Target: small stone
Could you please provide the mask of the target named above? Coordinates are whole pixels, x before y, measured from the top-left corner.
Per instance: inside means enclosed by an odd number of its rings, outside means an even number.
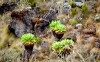
[[[98,14],[97,16],[96,14],[95,19],[97,22],[100,22],[100,18]]]
[[[33,9],[31,8],[33,7],[27,7],[24,9],[29,10]]]
[[[75,27],[75,28],[80,29],[82,29],[82,24],[77,24]]]
[[[81,7],[85,4],[82,2],[75,2],[76,4],[76,6]]]

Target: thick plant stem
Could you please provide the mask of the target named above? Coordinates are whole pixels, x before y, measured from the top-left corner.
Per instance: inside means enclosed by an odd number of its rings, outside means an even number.
[[[53,31],[53,35],[57,38],[57,41],[61,41],[59,40],[63,37],[64,33],[58,34],[60,33],[55,33],[55,31]]]
[[[33,48],[33,46],[31,45],[29,46],[25,46],[25,49],[23,57],[23,62],[30,62],[30,58],[32,54]]]

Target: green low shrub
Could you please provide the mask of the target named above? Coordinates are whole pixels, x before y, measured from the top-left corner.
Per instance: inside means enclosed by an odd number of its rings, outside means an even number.
[[[77,13],[77,8],[73,8],[71,11],[71,16],[75,16]]]
[[[82,12],[86,13],[90,13],[88,12],[90,11],[88,6],[86,4],[82,6]]]
[[[36,7],[36,2],[33,2],[29,5],[33,8]]]
[[[36,44],[41,44],[42,43],[42,39],[39,37],[37,37],[36,40]]]
[[[73,26],[74,25],[78,24],[78,21],[74,20],[70,20],[70,22]]]
[[[94,3],[94,8],[97,8],[98,4],[96,3]]]
[[[36,7],[36,2],[32,0],[27,0],[28,4],[33,8]]]
[[[27,0],[28,3],[32,3],[34,1],[32,0]]]
[[[68,3],[70,4],[72,8],[75,8],[76,6],[75,2],[72,1]]]
[[[41,8],[40,10],[40,14],[41,12],[42,14],[45,13],[45,9],[43,8]]]

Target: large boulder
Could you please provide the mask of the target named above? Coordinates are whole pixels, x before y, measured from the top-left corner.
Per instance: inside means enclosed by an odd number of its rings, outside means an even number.
[[[33,33],[34,23],[33,25],[31,19],[33,16],[35,14],[30,12],[32,11],[23,11],[17,12],[19,11],[14,11],[13,13],[12,11],[11,18],[12,16],[12,21],[9,26],[9,30],[17,36],[20,37],[24,34],[27,33]]]

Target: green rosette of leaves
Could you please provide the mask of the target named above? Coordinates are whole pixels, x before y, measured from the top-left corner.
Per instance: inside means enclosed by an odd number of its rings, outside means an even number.
[[[66,26],[62,24],[58,24],[55,28],[55,31],[58,32],[65,32],[66,31],[65,27]]]
[[[53,30],[55,30],[55,28],[59,23],[60,25],[60,21],[52,21],[50,25],[50,29]]]
[[[68,40],[64,39],[66,40],[62,40],[61,42],[56,42],[52,44],[52,50],[57,53],[60,54],[65,50],[63,49],[66,49],[71,48],[69,47],[74,45],[74,41],[72,40],[66,39]]]
[[[65,32],[66,31],[65,26],[66,25],[61,24],[60,21],[53,21],[52,23],[51,21],[50,28],[52,30],[58,32]]]
[[[34,35],[30,33],[22,35],[21,39],[23,44],[29,44],[37,42],[36,41],[36,39]]]
[[[61,42],[56,42],[52,44],[52,49],[53,51],[58,53],[59,54],[63,51],[65,47],[63,46],[65,45],[61,44]]]
[[[68,40],[64,39],[66,40],[62,40],[61,43],[69,46],[73,46],[74,45],[74,41],[72,40],[66,39]]]

